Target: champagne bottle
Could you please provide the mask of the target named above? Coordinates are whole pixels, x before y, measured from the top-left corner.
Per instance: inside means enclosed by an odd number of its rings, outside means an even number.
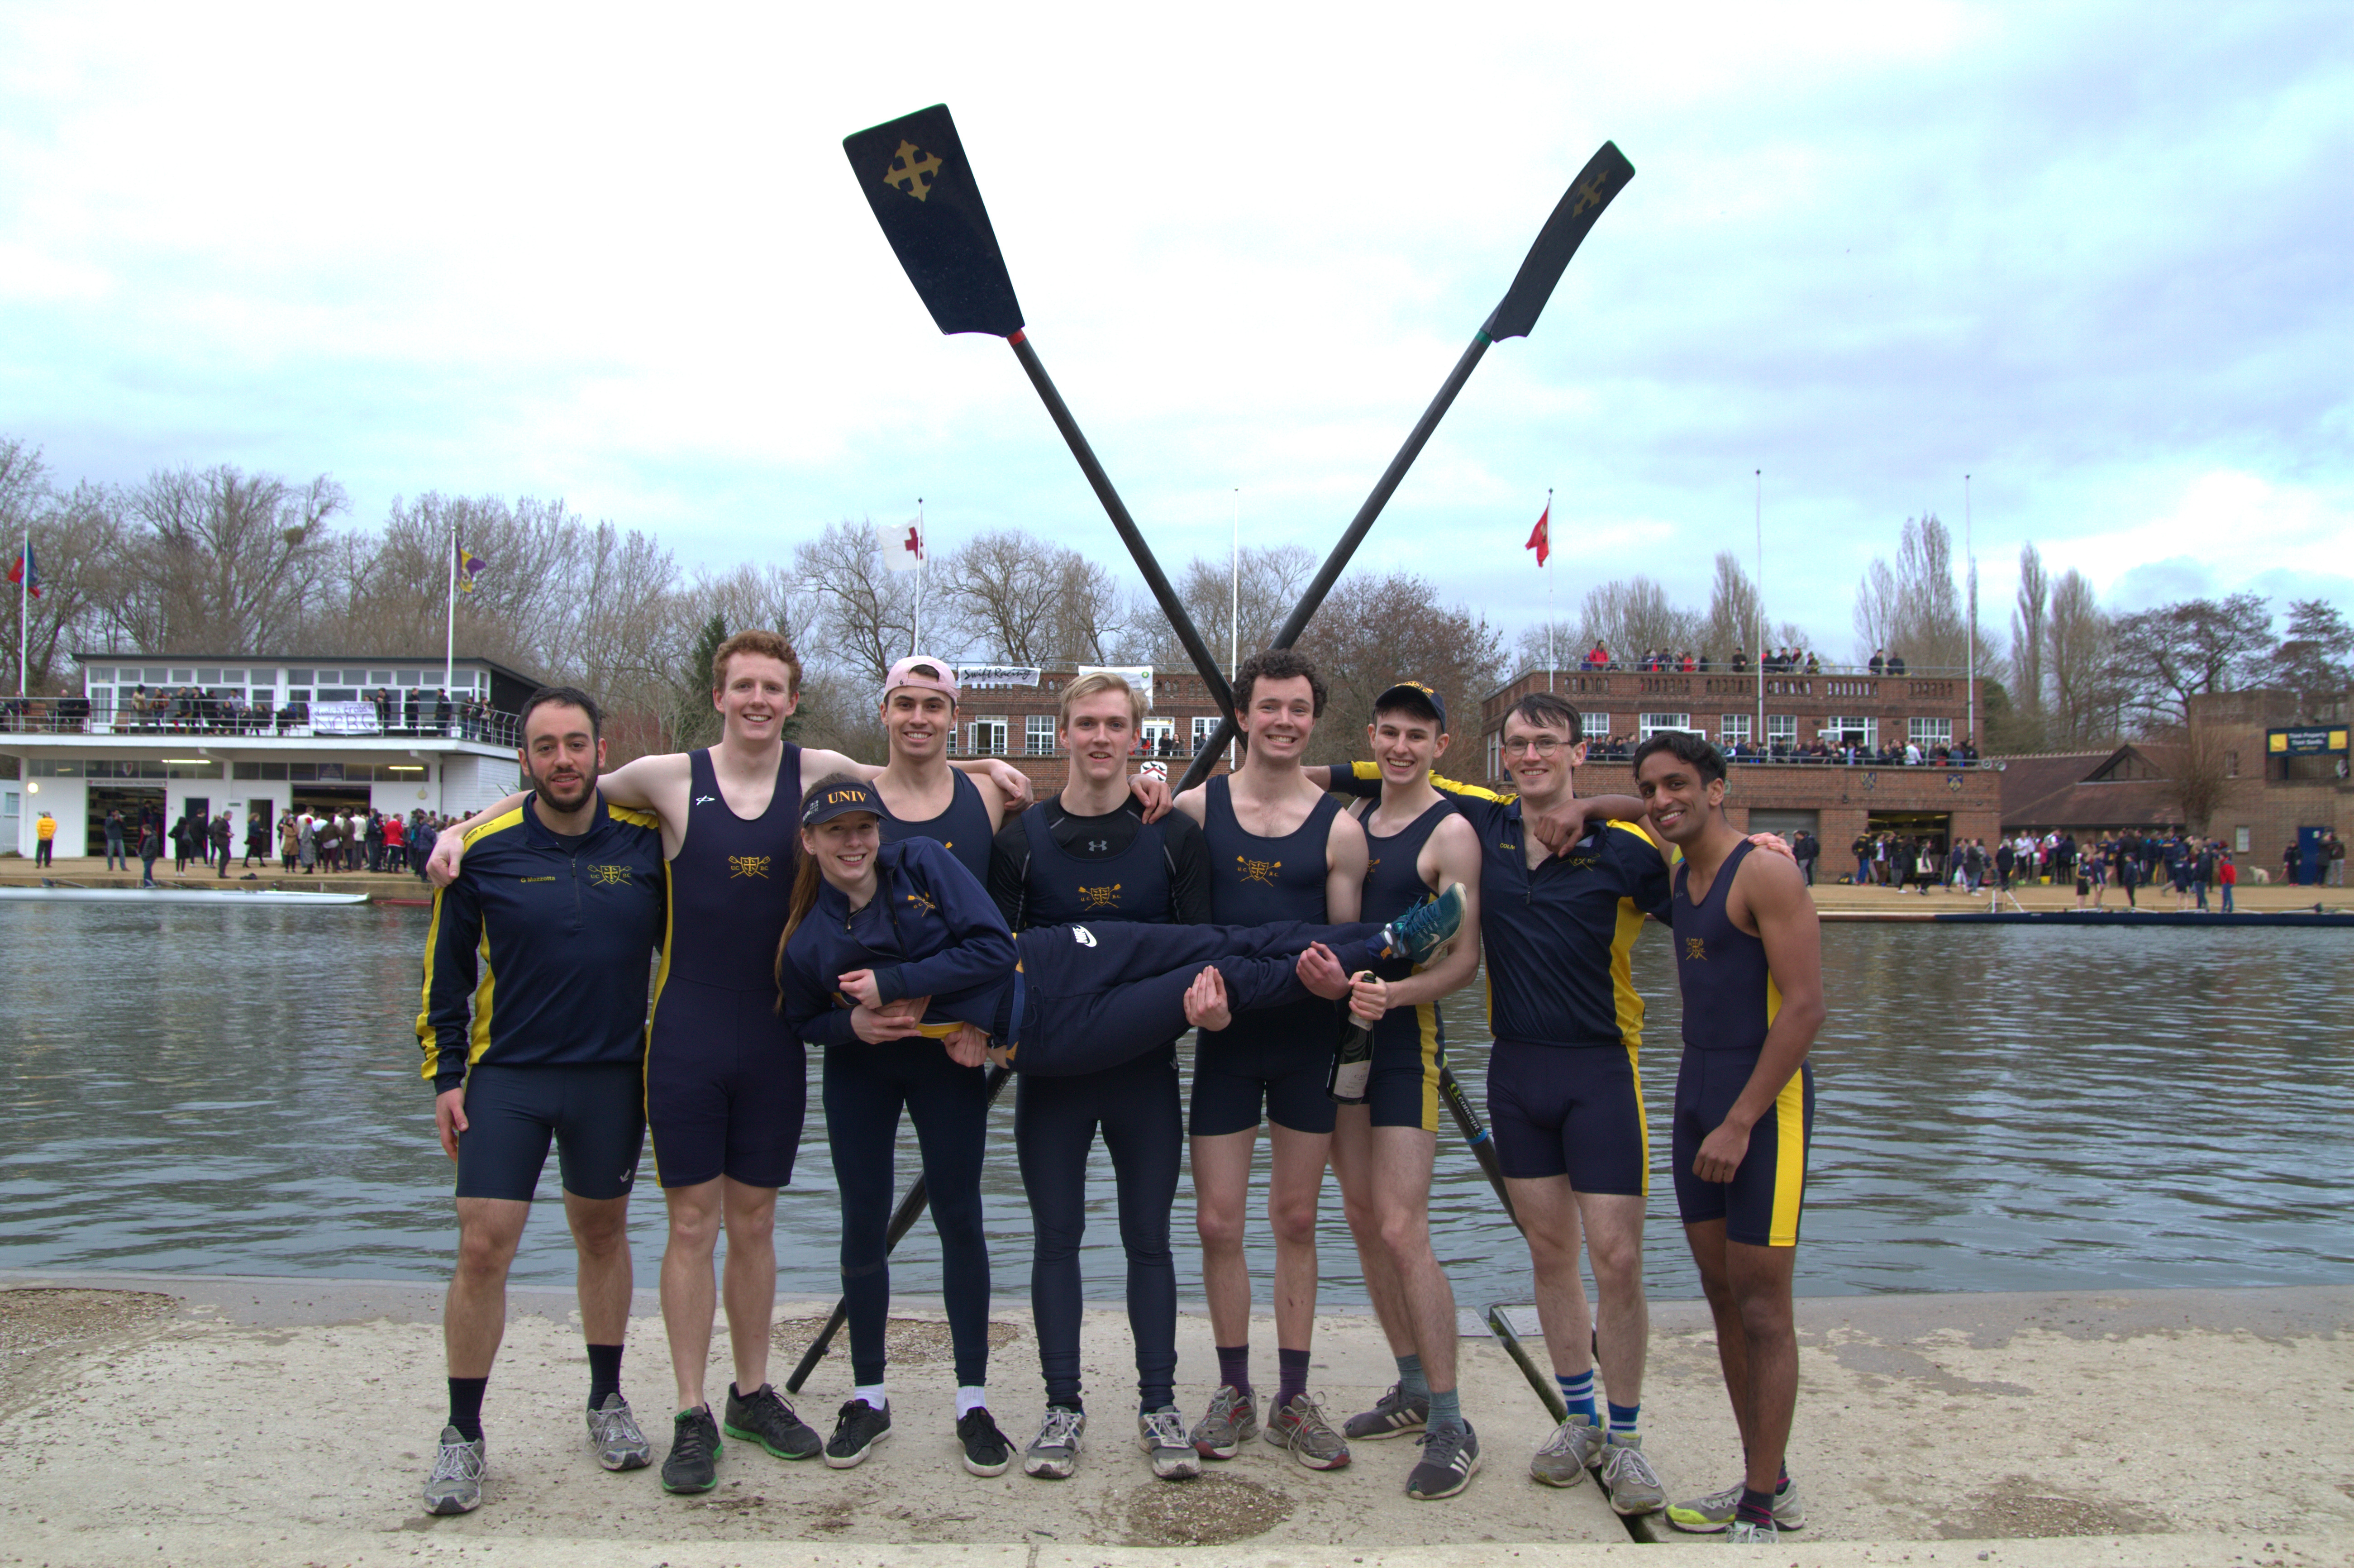
[[[1328,1095],[1335,1103],[1350,1105],[1365,1104],[1374,1048],[1373,1029],[1352,1012],[1345,1013],[1346,1027],[1337,1046],[1328,1078]]]

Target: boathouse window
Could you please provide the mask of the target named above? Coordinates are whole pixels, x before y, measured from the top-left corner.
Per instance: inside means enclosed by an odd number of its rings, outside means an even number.
[[[1752,715],[1748,714],[1725,714],[1721,715],[1719,741],[1721,745],[1748,744],[1752,738]]]
[[[2227,779],[2237,779],[2240,775],[2240,765],[2239,753],[2235,750],[2227,750],[2224,755],[2224,774]],[[2245,844],[2241,848],[2244,850]]]
[[[1688,732],[1691,730],[1691,716],[1688,713],[1645,713],[1640,715],[1638,740],[1648,740],[1653,734],[1670,731]]]
[[[1949,718],[1933,718],[1914,717],[1908,720],[1908,739],[1914,745],[1925,750],[1937,746],[1951,746],[1954,722]]]
[[[1766,740],[1768,747],[1796,748],[1797,735],[1797,717],[1790,715],[1767,715],[1766,721]]]
[[[978,718],[970,725],[970,736],[969,751],[977,756],[1004,755],[1008,748],[1008,720],[1003,716]]]

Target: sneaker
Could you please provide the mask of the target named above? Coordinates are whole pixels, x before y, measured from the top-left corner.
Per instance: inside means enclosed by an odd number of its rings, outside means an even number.
[[[706,1404],[677,1414],[674,1419],[673,1446],[662,1467],[661,1478],[664,1490],[675,1494],[695,1494],[710,1491],[716,1485],[716,1463],[723,1448],[716,1423]]]
[[[1625,1518],[1659,1511],[1666,1505],[1663,1486],[1640,1449],[1640,1436],[1622,1438],[1613,1433],[1606,1439],[1599,1478],[1614,1510]]]
[[[1726,1531],[1724,1539],[1728,1544],[1744,1545],[1773,1544],[1777,1542],[1779,1531],[1776,1524],[1770,1520],[1761,1523],[1736,1519]]]
[[[1718,1533],[1733,1526],[1744,1486],[1738,1484],[1670,1507],[1666,1511],[1667,1523],[1680,1531],[1691,1533]],[[1794,1480],[1782,1487],[1774,1497],[1773,1511],[1776,1524],[1780,1531],[1797,1531],[1805,1528],[1806,1517],[1803,1502]]]
[[[1462,1491],[1480,1466],[1480,1455],[1476,1435],[1468,1422],[1461,1425],[1427,1429],[1417,1440],[1424,1453],[1411,1473],[1406,1485],[1406,1496],[1414,1500],[1433,1500],[1451,1497]]]
[[[833,1433],[824,1446],[823,1457],[829,1468],[852,1468],[864,1459],[875,1444],[889,1436],[891,1423],[887,1404],[880,1410],[855,1397],[841,1405]]]
[[[1605,1429],[1582,1413],[1569,1416],[1563,1421],[1530,1461],[1530,1474],[1536,1481],[1560,1489],[1579,1485],[1588,1470],[1598,1467],[1605,1444]]]
[[[1205,1458],[1233,1459],[1242,1444],[1259,1433],[1256,1396],[1230,1385],[1219,1386],[1202,1419],[1194,1427],[1190,1437],[1197,1452]]]
[[[1149,1456],[1155,1477],[1165,1479],[1183,1479],[1199,1476],[1203,1470],[1201,1457],[1188,1436],[1179,1411],[1173,1404],[1139,1414],[1139,1445]]]
[[[757,1444],[775,1457],[790,1460],[806,1459],[819,1454],[823,1443],[813,1428],[799,1418],[793,1407],[771,1384],[764,1383],[749,1396],[741,1395],[731,1383],[726,1401],[722,1429],[726,1436]]]
[[[600,1405],[586,1412],[586,1421],[599,1464],[609,1471],[626,1471],[644,1467],[651,1462],[650,1446],[625,1399],[617,1392],[609,1393]]]
[[[1371,1410],[1350,1416],[1342,1427],[1344,1437],[1352,1440],[1380,1440],[1399,1436],[1426,1427],[1429,1404],[1427,1394],[1405,1394],[1394,1383]]]
[[[969,1473],[985,1478],[1002,1475],[1011,1464],[1012,1445],[984,1407],[976,1406],[959,1418],[955,1429],[961,1449],[960,1463]]]
[[[1086,1423],[1084,1412],[1063,1406],[1048,1406],[1038,1433],[1023,1451],[1023,1472],[1035,1478],[1066,1479],[1074,1473]]]
[[[1286,1448],[1305,1467],[1316,1470],[1329,1470],[1345,1466],[1351,1457],[1345,1441],[1331,1425],[1310,1395],[1301,1393],[1288,1404],[1271,1412],[1265,1435],[1268,1442]]]
[[[423,1490],[429,1514],[453,1515],[473,1511],[482,1502],[482,1481],[485,1473],[485,1444],[482,1439],[466,1440],[454,1426],[445,1426],[441,1433],[433,1470]]]
[[[1405,959],[1417,965],[1426,965],[1451,940],[1460,927],[1467,900],[1462,884],[1456,883],[1430,901],[1413,907],[1389,924],[1382,934],[1390,957]]]

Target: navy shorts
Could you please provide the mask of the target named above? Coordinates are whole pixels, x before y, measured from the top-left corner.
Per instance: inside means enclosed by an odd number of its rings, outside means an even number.
[[[1445,1037],[1435,1002],[1390,1009],[1375,1025],[1373,1058],[1367,1090],[1371,1126],[1415,1127],[1435,1135],[1438,1129],[1440,1073],[1445,1064]]]
[[[1760,1055],[1759,1050],[1686,1050],[1683,1054],[1676,1087],[1670,1131],[1673,1179],[1681,1218],[1685,1224],[1724,1220],[1728,1240],[1760,1246],[1796,1246],[1798,1237],[1807,1155],[1815,1107],[1814,1080],[1809,1062],[1782,1087],[1771,1110],[1754,1126],[1744,1160],[1729,1183],[1702,1182],[1693,1172],[1693,1163],[1704,1138],[1721,1125],[1749,1081]]]
[[[1195,1138],[1257,1130],[1263,1118],[1283,1128],[1311,1134],[1329,1134],[1334,1129],[1337,1109],[1327,1086],[1341,1032],[1334,1003],[1320,998],[1241,1015],[1232,1029],[1197,1033],[1188,1130]]]
[[[641,1070],[634,1063],[509,1066],[476,1063],[467,1077],[463,1107],[468,1125],[458,1139],[456,1196],[532,1202],[552,1140],[557,1148],[563,1191],[584,1199],[600,1201],[627,1196],[633,1185],[645,1134]]]
[[[807,1101],[806,1050],[776,1012],[774,991],[736,991],[671,978],[663,985],[654,1008],[645,1067],[645,1107],[661,1184],[664,1189],[697,1185],[725,1175],[747,1185],[773,1188],[789,1185],[802,1130]]]
[[[1619,1046],[1562,1047],[1499,1041],[1490,1053],[1487,1087],[1490,1122],[1501,1170],[1509,1179],[1533,1179],[1567,1176],[1573,1189],[1580,1193],[1644,1195],[1648,1192],[1648,1132],[1633,1053]]]

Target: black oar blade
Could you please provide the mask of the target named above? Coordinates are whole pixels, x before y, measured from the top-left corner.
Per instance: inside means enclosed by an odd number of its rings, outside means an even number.
[[[1489,339],[1498,340],[1528,335],[1581,242],[1610,201],[1634,176],[1635,169],[1613,143],[1606,142],[1577,176],[1553,212],[1504,297],[1483,329]]]
[[[888,242],[942,334],[978,333],[1007,337],[1023,327],[1023,315],[972,172],[947,106],[938,104],[843,138],[846,154]]]

